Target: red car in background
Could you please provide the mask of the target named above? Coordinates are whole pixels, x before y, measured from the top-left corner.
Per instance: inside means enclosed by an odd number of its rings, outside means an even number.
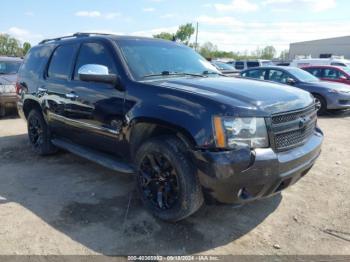
[[[303,67],[302,69],[312,74],[322,80],[327,81],[337,82],[350,85],[350,67],[330,66],[306,66],[308,67]]]

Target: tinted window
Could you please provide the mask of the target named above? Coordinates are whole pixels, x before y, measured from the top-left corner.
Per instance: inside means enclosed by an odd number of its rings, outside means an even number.
[[[67,79],[70,73],[71,67],[75,52],[75,45],[62,45],[64,46],[59,46],[54,52],[53,56],[52,56],[48,71],[48,77],[51,78]]]
[[[235,63],[235,67],[237,70],[241,70],[244,69],[244,62],[238,61],[236,62]]]
[[[338,70],[334,69],[330,69],[326,68],[328,69],[324,69],[324,78],[331,79],[339,79],[341,77],[345,77],[345,75]]]
[[[322,70],[318,68],[305,68],[307,69],[303,69],[305,70],[316,77],[321,78],[322,76]]]
[[[252,70],[246,71],[246,72],[242,74],[242,76],[250,78],[261,79],[259,80],[264,80],[265,72],[265,70],[255,69],[257,70]]]
[[[248,61],[247,63],[247,67],[249,68],[254,67],[259,67],[260,66],[259,62]]]
[[[29,53],[27,54],[20,71],[20,74],[25,75],[30,75],[31,77],[38,76],[37,73],[42,70],[44,66],[47,62],[49,58],[54,47],[52,46],[38,46],[30,49]]]
[[[282,71],[278,70],[271,70],[269,71],[269,75],[268,79],[271,81],[282,83],[286,84],[287,82],[288,77],[289,79],[289,75]]]
[[[4,61],[0,61],[0,75],[3,74],[15,74],[17,73],[19,68],[21,64],[21,62]]]
[[[94,64],[103,65],[107,67],[109,71],[109,74],[116,74],[116,71],[114,62],[113,57],[110,51],[103,45],[99,43],[86,43],[81,46],[78,57],[75,69],[74,79],[79,79],[78,74],[79,68],[80,68],[85,65],[90,64]]]

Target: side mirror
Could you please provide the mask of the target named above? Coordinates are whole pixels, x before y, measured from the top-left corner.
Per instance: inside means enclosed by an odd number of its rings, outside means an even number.
[[[78,72],[79,78],[81,81],[92,82],[96,82],[107,83],[115,85],[116,88],[121,90],[121,89],[118,76],[114,74],[109,74],[109,71],[107,67],[103,65],[93,64],[86,64],[79,68]]]
[[[289,85],[295,85],[296,83],[296,81],[292,78],[287,78],[286,84],[287,83]]]
[[[341,80],[349,80],[349,78],[343,75],[338,78]]]

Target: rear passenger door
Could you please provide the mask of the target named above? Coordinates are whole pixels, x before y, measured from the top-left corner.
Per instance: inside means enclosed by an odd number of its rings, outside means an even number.
[[[68,101],[66,95],[71,92],[70,85],[70,79],[74,64],[74,59],[79,46],[78,44],[64,44],[56,47],[52,54],[49,62],[45,71],[44,81],[43,84],[38,87],[38,94],[44,98],[46,108],[50,127],[53,133],[57,134],[60,136],[69,136],[70,132],[69,127],[65,124],[65,120],[69,113],[66,106]]]
[[[74,127],[74,142],[99,150],[114,154],[122,154],[120,138],[119,134],[121,129],[124,118],[124,92],[117,90],[113,84],[97,82],[92,82],[80,81],[78,73],[79,69],[85,65],[102,65],[107,67],[110,74],[114,74],[118,75],[116,63],[117,57],[111,44],[104,41],[96,41],[94,42],[85,42],[81,44],[77,57],[71,83],[70,98],[66,105],[67,110],[69,110],[68,122]]]

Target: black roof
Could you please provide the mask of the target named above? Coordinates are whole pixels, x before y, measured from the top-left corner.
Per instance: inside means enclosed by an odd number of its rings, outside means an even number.
[[[53,43],[59,41],[65,40],[82,39],[80,38],[94,37],[110,39],[117,40],[135,40],[139,39],[150,40],[167,41],[165,40],[148,37],[132,36],[122,35],[118,35],[99,33],[75,33],[75,34],[67,36],[59,37],[50,39],[46,39],[42,40],[39,44]]]

